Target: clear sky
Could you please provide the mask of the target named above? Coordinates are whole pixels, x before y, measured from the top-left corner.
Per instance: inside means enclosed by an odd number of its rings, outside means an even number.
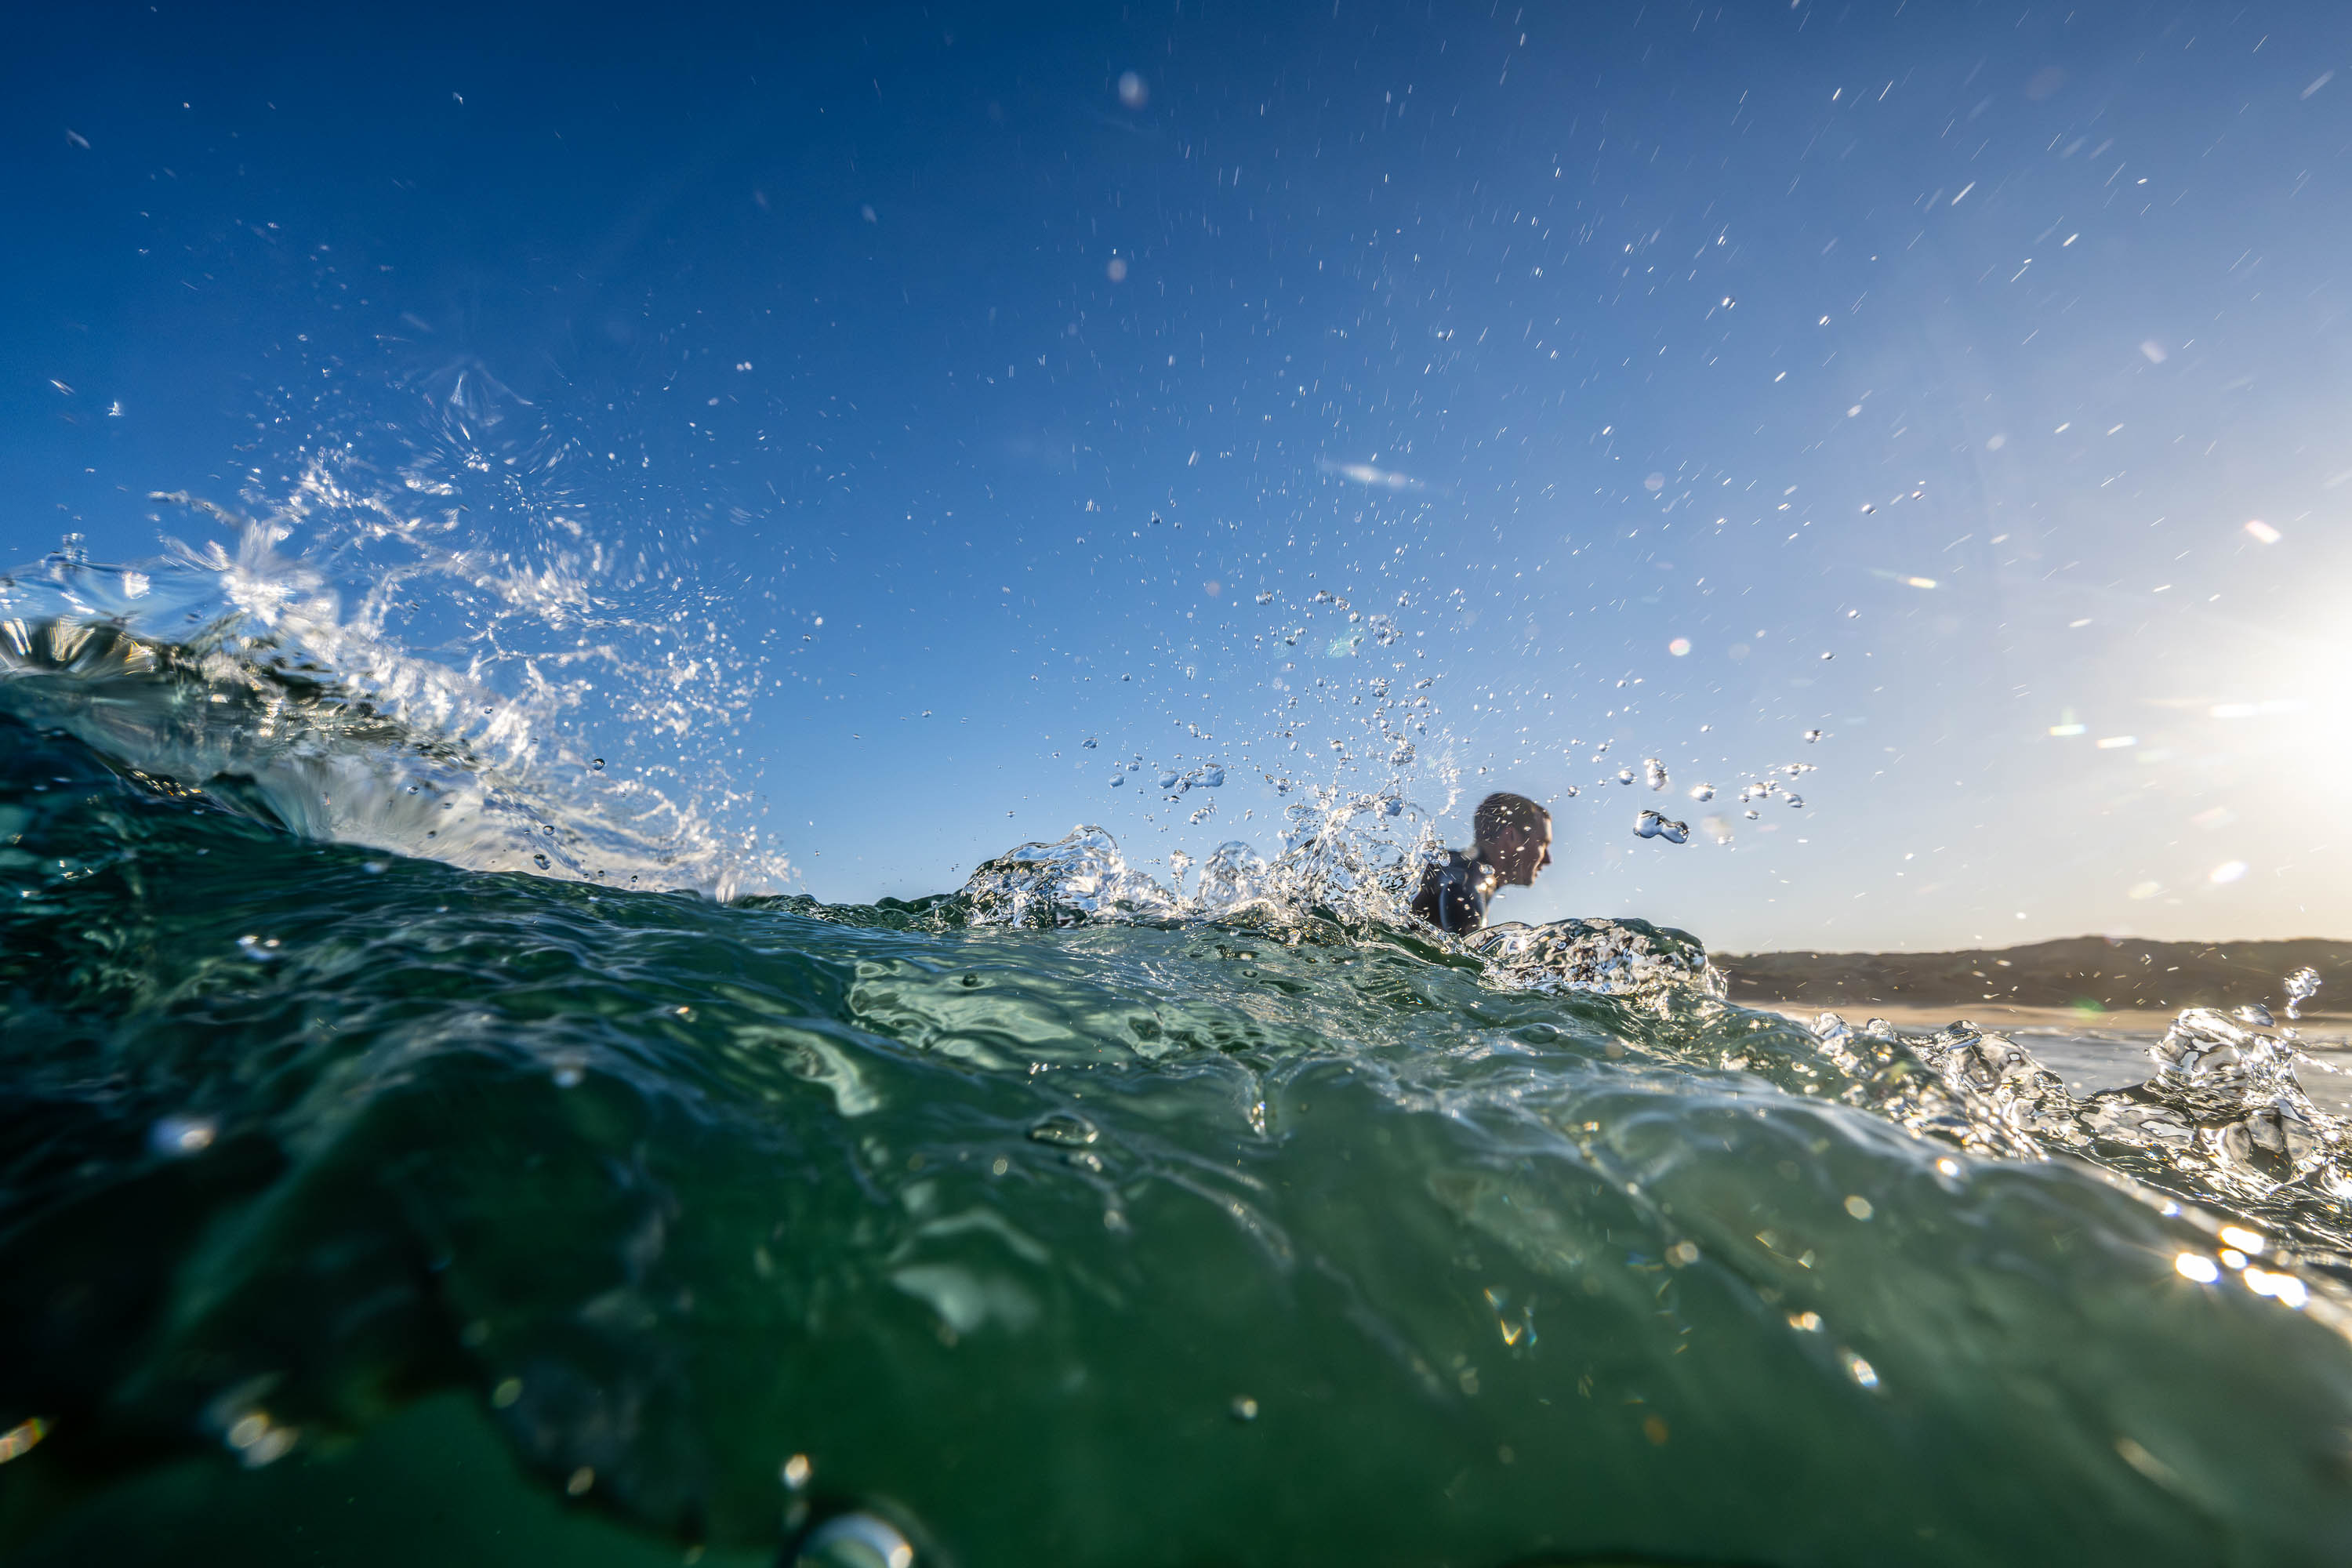
[[[944,889],[991,852],[1098,821],[1145,861],[1238,837],[1274,849],[1278,811],[1317,783],[1375,784],[1391,764],[1362,722],[1382,700],[1432,699],[1409,782],[1464,842],[1469,801],[1513,786],[1556,804],[1560,865],[1496,915],[1643,914],[1727,948],[1972,946],[2094,931],[2237,938],[2352,932],[2347,832],[2352,208],[2352,10],[2315,5],[1113,5],[604,8],[54,6],[16,17],[0,78],[0,554],[26,561],[73,531],[111,559],[203,529],[149,491],[339,521],[337,571],[365,579],[352,495],[625,616],[677,689],[706,694],[681,738],[615,676],[574,717],[614,766],[706,768],[748,793],[739,810],[829,900]],[[464,593],[425,584],[405,635],[454,663],[484,657]],[[1740,805],[1738,787],[1792,762],[1804,805]],[[1632,836],[1644,805],[1692,824],[1686,846]],[[1157,778],[1209,762],[1227,779],[1169,803]],[[301,484],[330,454],[345,494]],[[1614,778],[1662,760],[1667,791]]]

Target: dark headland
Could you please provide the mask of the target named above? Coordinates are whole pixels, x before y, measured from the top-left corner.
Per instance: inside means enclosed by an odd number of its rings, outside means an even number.
[[[2116,1012],[2263,1004],[2280,1009],[2285,976],[2305,966],[2317,971],[2323,989],[2304,1009],[2308,1015],[2352,1012],[2352,942],[2321,940],[2165,942],[2088,936],[1991,950],[1906,953],[1782,952],[1716,957],[1728,979],[1734,1002],[1853,1008],[1873,1004],[1930,1006],[1991,1001],[2019,1007],[2056,1007]]]

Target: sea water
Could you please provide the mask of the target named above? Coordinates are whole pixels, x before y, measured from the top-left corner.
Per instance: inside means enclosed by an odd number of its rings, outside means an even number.
[[[1302,784],[1275,843],[1228,843],[1187,884],[1147,876],[1099,829],[1011,848],[943,896],[841,907],[794,895],[689,777],[622,779],[559,738],[560,682],[503,688],[415,653],[257,524],[226,543],[128,568],[58,554],[9,578],[0,608],[0,1534],[11,1561],[1072,1563],[2336,1563],[2352,1550],[2352,1181],[2339,1121],[2305,1095],[2297,1032],[2263,1009],[2185,1012],[2122,1087],[2075,1093],[2019,1041],[1959,1019],[1935,1032],[1732,1005],[1696,933],[1598,919],[1440,936],[1400,914],[1433,839],[1403,788]],[[534,613],[592,597],[534,579]],[[495,572],[420,552],[479,591]]]

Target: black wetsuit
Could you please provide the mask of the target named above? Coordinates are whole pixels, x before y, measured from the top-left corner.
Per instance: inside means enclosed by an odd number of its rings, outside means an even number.
[[[1430,867],[1412,906],[1412,912],[1445,931],[1459,934],[1474,931],[1485,925],[1487,904],[1496,886],[1497,874],[1494,868],[1458,850],[1448,850],[1444,860]]]

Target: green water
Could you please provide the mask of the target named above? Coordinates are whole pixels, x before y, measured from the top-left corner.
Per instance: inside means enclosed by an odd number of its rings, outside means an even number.
[[[2352,1549],[2352,1392],[2333,1125],[2319,1118],[2271,1151],[2242,1090],[2143,1097],[2191,1130],[2185,1153],[2015,1068],[1971,1089],[1937,1045],[1830,1042],[1666,973],[1614,995],[1559,988],[1529,963],[1309,913],[1241,912],[1229,921],[974,927],[978,899],[856,910],[610,890],[308,841],[204,795],[133,779],[83,742],[0,718],[0,1427],[43,1436],[0,1471],[0,1546],[10,1562],[502,1563],[769,1563],[804,1525],[857,1508],[891,1519],[941,1563],[1509,1563],[1617,1559],[1742,1563],[2340,1563]],[[2200,1283],[2178,1261],[2215,1257],[2217,1221],[2263,1232],[2261,1262]],[[1617,935],[1686,972],[1696,951],[1635,927]]]

